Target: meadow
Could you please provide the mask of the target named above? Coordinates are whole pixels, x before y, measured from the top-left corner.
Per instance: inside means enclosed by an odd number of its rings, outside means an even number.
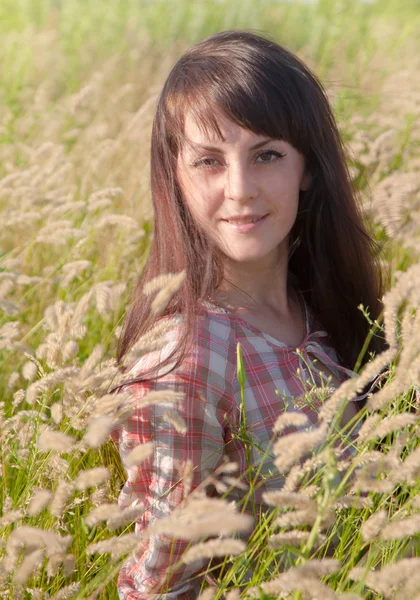
[[[140,541],[133,533],[134,510],[122,512],[115,505],[125,474],[109,431],[130,414],[130,399],[108,394],[110,386],[123,379],[114,360],[122,320],[146,257],[153,230],[149,183],[150,128],[157,96],[169,69],[187,46],[213,32],[231,28],[252,29],[269,34],[303,58],[320,77],[329,94],[348,152],[349,167],[364,215],[376,237],[388,279],[382,320],[370,324],[385,331],[390,350],[371,359],[360,373],[325,399],[322,414],[324,450],[306,458],[319,440],[296,439],[293,461],[279,445],[277,460],[287,474],[284,488],[268,499],[273,509],[245,543],[226,541],[224,550],[204,541],[201,552],[228,554],[216,586],[203,588],[201,600],[251,598],[386,599],[401,600],[420,599],[420,454],[419,435],[420,377],[420,179],[420,12],[417,0],[284,2],[271,0],[216,1],[124,0],[0,0],[0,395],[0,597],[16,599],[118,598],[115,581],[120,565]],[[342,404],[385,368],[380,391],[369,398],[358,418],[361,425],[353,459],[343,459],[334,449],[336,415]],[[232,484],[231,466],[218,474],[222,499],[200,517],[202,530],[213,536],[211,512],[231,510],[222,495]],[[140,354],[151,340],[142,340],[136,351]],[[284,558],[288,570],[277,568]],[[245,576],[252,564],[252,578]]]

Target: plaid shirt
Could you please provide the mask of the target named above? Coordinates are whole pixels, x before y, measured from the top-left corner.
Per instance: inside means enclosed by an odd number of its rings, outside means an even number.
[[[283,480],[273,463],[273,427],[280,412],[298,410],[307,414],[312,424],[316,424],[320,400],[310,406],[297,400],[305,393],[305,382],[310,380],[310,372],[320,378],[323,365],[341,382],[354,373],[339,365],[335,351],[328,343],[328,338],[306,308],[306,333],[299,352],[253,326],[241,318],[204,301],[204,310],[198,321],[194,347],[181,367],[155,381],[129,383],[135,403],[150,391],[168,389],[185,392],[185,398],[178,410],[187,423],[187,432],[183,436],[164,420],[163,415],[168,406],[137,406],[132,416],[112,436],[118,440],[123,465],[127,454],[137,446],[153,440],[154,454],[139,466],[126,468],[128,477],[119,497],[121,509],[141,503],[144,510],[136,522],[136,532],[142,532],[158,518],[168,515],[183,499],[182,474],[188,460],[193,464],[193,490],[221,463],[224,455],[239,465],[239,473],[245,473],[247,467],[245,445],[236,434],[240,426],[240,388],[237,378],[236,344],[241,343],[246,376],[245,403],[247,430],[252,438],[252,462],[259,467],[259,480],[254,498],[256,504],[262,506],[262,492],[282,487]],[[142,600],[146,598],[180,598],[191,600],[198,597],[201,581],[197,574],[205,568],[205,561],[181,566],[167,581],[166,574],[168,568],[178,562],[189,542],[154,535],[142,544],[121,570],[118,581],[119,598],[126,600]],[[134,379],[144,369],[164,359],[176,344],[181,329],[175,328],[168,333],[168,343],[162,351],[149,353],[138,361],[131,370]],[[180,328],[183,319],[178,316]]]

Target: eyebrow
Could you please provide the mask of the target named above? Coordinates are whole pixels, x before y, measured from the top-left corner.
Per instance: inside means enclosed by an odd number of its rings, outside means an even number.
[[[219,152],[223,150],[220,147],[203,145],[192,142],[189,143],[193,146],[193,147],[212,152],[215,151]],[[256,150],[270,142],[277,141],[272,138],[267,138],[257,143],[250,147],[249,150]],[[279,141],[281,140],[276,140]]]

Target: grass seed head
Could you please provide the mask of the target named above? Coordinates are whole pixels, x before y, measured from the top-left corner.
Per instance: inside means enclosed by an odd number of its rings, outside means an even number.
[[[119,536],[115,536],[106,540],[103,540],[89,545],[87,549],[87,554],[92,554],[96,553],[103,554],[109,553],[114,560],[118,559],[125,554],[132,552],[139,544],[141,540],[137,534],[133,533],[129,533]]]
[[[193,563],[198,560],[206,559],[210,559],[214,557],[218,557],[239,554],[245,550],[246,544],[242,540],[228,539],[221,540],[212,540],[194,545],[185,552],[182,557],[182,561],[187,564]]]
[[[51,600],[70,600],[74,595],[80,591],[81,585],[79,582],[74,582],[64,587],[51,597]]]
[[[19,508],[18,510],[8,511],[10,512],[5,512],[1,518],[0,516],[0,528],[6,527],[19,520],[23,518],[23,514],[21,510]]]
[[[420,530],[420,515],[418,514],[406,519],[402,519],[392,522],[388,523],[384,525],[380,532],[380,538],[384,540],[394,540],[416,535]]]
[[[87,430],[82,440],[91,448],[97,448],[106,442],[111,432],[115,427],[115,421],[112,416],[103,415],[103,416],[97,417],[90,421],[88,425]]]
[[[119,517],[121,511],[120,507],[116,504],[104,503],[91,511],[85,518],[85,522],[88,527],[92,527],[98,523],[109,519],[113,519]]]
[[[113,531],[119,528],[130,524],[137,520],[144,512],[144,506],[141,504],[137,504],[130,506],[120,512],[120,514],[107,520],[107,526],[110,531]]]
[[[186,423],[184,419],[179,412],[172,409],[166,409],[163,414],[163,419],[171,425],[172,425],[177,432],[182,435],[185,435],[187,431],[187,427]]]
[[[213,600],[216,594],[217,590],[217,589],[213,587],[210,587],[201,592],[197,599],[198,600]]]
[[[327,426],[323,425],[313,431],[292,433],[279,439],[275,443],[273,449],[276,456],[275,463],[278,470],[282,473],[290,471],[291,468],[310,452],[316,449],[325,439],[327,432]]]
[[[16,584],[20,585],[24,585],[34,571],[39,569],[42,565],[44,558],[44,549],[36,549],[26,556],[24,558],[22,562],[16,571],[14,576],[14,580]]]
[[[142,464],[145,460],[153,455],[154,447],[153,442],[146,442],[148,443],[141,444],[134,448],[129,454],[124,457],[124,461],[125,465],[129,468]]]
[[[48,490],[38,490],[32,498],[29,505],[28,510],[28,515],[33,516],[37,515],[48,505],[54,495]]]
[[[55,492],[52,500],[50,506],[50,511],[51,515],[58,517],[62,517],[66,503],[75,491],[75,486],[73,482],[60,481]]]
[[[80,472],[74,481],[74,485],[76,489],[82,491],[87,489],[90,487],[95,487],[100,485],[109,479],[110,473],[108,469],[104,467],[97,467],[91,469],[85,470]]]
[[[73,437],[65,434],[59,431],[55,431],[48,427],[46,427],[40,434],[38,438],[38,446],[41,451],[47,451],[52,450],[60,452],[67,452],[71,451],[74,441]]]
[[[291,427],[296,428],[304,428],[310,425],[309,419],[304,412],[298,411],[291,412],[285,412],[280,415],[277,419],[273,428],[273,432],[279,433]]]
[[[380,510],[375,513],[362,525],[361,530],[362,537],[365,542],[371,541],[373,539],[377,537],[388,520],[388,513],[384,510]]]

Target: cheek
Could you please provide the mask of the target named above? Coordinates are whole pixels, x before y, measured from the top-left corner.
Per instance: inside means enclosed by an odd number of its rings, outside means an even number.
[[[214,205],[205,190],[202,190],[200,186],[189,186],[188,189],[184,189],[183,194],[183,200],[193,220],[200,229],[207,230],[211,229],[212,225],[212,218],[216,209]]]
[[[204,215],[211,216],[217,210],[220,203],[217,195],[212,188],[211,185],[203,181],[190,182],[189,188],[184,188],[184,198],[191,211],[198,215]]]
[[[303,178],[303,175],[299,169],[290,168],[282,169],[281,173],[277,173],[274,177],[265,180],[265,187],[269,192],[271,197],[275,198],[277,197],[280,202],[288,200],[292,197],[298,197]]]

